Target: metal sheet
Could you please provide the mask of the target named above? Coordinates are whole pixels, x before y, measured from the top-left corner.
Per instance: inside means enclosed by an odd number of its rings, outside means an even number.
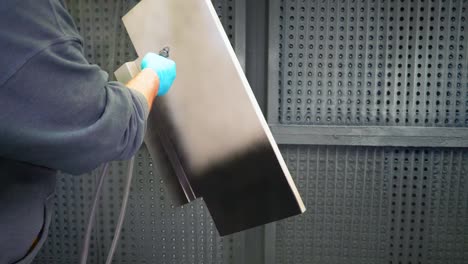
[[[305,208],[287,168],[226,35],[210,1],[206,0],[193,1],[175,0],[171,1],[155,0],[146,0],[141,2],[123,18],[124,23],[137,52],[140,57],[149,52],[157,52],[163,47],[171,47],[171,58],[177,62],[178,76],[170,93],[164,97],[157,99],[149,120],[148,135],[153,138],[153,142],[146,142],[150,150],[160,149],[160,143],[169,144],[175,153],[178,165],[171,161],[174,170],[184,172],[196,197],[203,197],[212,216],[220,234],[225,235],[305,212]],[[167,140],[161,140],[160,133],[163,133]]]

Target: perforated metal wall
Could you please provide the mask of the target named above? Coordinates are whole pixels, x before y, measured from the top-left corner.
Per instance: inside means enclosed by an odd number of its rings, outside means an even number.
[[[466,33],[468,0],[329,0],[271,0],[270,19],[270,55],[276,63],[269,66],[272,82],[269,121],[279,126],[292,124],[311,127],[315,125],[346,126],[468,127],[468,57]],[[269,231],[276,240],[268,246],[274,263],[466,263],[468,243],[468,185],[468,152],[466,148],[405,148],[334,146],[291,145],[281,147],[308,209],[305,215],[275,224]],[[402,144],[412,144],[402,135]],[[293,136],[295,127],[289,127]]]
[[[222,23],[227,34],[232,44],[235,40],[235,25],[234,21],[235,17],[234,11],[235,13],[235,0],[212,0],[214,6]]]
[[[146,148],[142,147],[136,157],[133,182],[125,221],[117,251],[113,263],[233,263],[233,237],[220,238],[204,203],[200,200],[180,208],[173,207],[165,192],[164,183],[159,175],[158,164],[153,163]],[[67,0],[67,5],[84,39],[86,56],[91,63],[95,63],[110,73],[127,61],[134,60],[137,56],[121,22],[121,17],[131,9],[139,1],[111,1]],[[34,263],[77,263],[81,247],[84,230],[95,190],[96,180],[99,170],[92,173],[80,176],[60,175],[56,192],[55,210],[48,240]],[[113,162],[110,167],[101,198],[91,244],[89,263],[103,263],[110,246],[121,204],[127,166],[127,162]],[[216,7],[226,27],[233,31],[232,0],[231,1],[217,1]],[[109,78],[114,78],[112,73]]]
[[[283,146],[282,152],[306,204],[308,211],[304,215],[281,222],[276,226],[276,263],[424,263],[466,263],[468,257],[468,149],[438,149],[308,146]]]
[[[427,126],[468,126],[467,102],[468,86],[468,41],[467,37],[468,23],[467,14],[468,2],[464,0],[354,0],[282,0],[272,2],[280,9],[279,16],[272,20],[280,41],[277,50],[280,56],[280,65],[272,65],[279,68],[279,98],[278,121],[285,124]]]

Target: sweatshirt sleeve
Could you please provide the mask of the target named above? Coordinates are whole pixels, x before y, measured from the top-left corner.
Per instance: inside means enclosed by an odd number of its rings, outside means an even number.
[[[143,141],[148,113],[148,105],[143,95],[137,91],[129,89],[119,82],[108,82],[108,74],[95,65],[89,64],[83,55],[82,44],[78,41],[68,40],[53,44],[35,55],[0,88],[0,156],[18,160],[75,174],[87,172],[108,161],[128,159],[138,150]]]

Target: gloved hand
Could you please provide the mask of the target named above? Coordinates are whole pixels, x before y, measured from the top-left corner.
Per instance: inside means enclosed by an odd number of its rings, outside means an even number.
[[[141,70],[148,68],[152,69],[159,77],[160,84],[157,96],[165,95],[168,92],[174,81],[176,77],[176,63],[169,59],[163,57],[154,53],[147,53],[144,57],[141,63]]]

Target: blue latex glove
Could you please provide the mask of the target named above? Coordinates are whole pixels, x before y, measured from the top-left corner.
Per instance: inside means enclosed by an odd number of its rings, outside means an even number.
[[[172,85],[176,77],[176,63],[169,59],[163,57],[154,53],[147,53],[144,57],[141,63],[141,70],[148,68],[152,69],[158,76],[160,81],[160,84],[157,96],[165,95],[168,92]]]

